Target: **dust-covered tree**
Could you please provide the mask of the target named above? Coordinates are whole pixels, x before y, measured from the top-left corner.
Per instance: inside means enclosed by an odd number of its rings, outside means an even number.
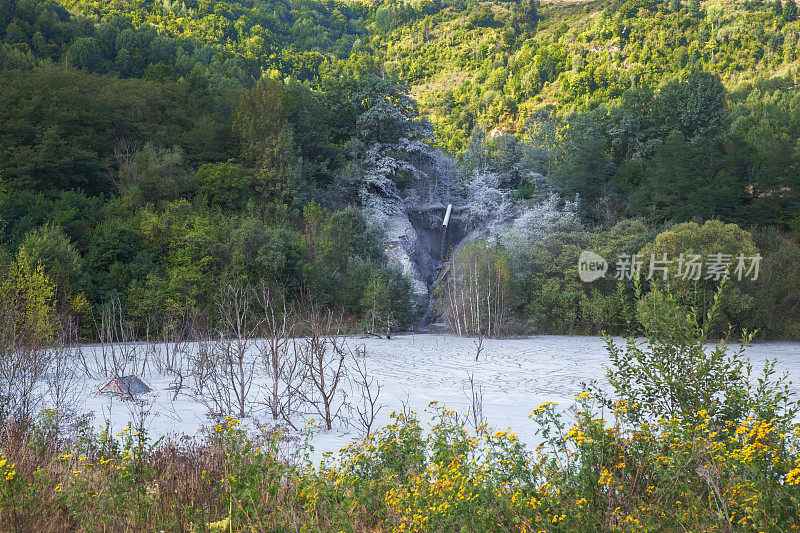
[[[509,276],[508,263],[503,251],[499,246],[491,244],[482,238],[470,241],[454,252],[446,267],[442,280],[437,285],[435,291],[437,307],[444,321],[453,332],[460,335],[483,335],[493,337],[504,335],[508,324]]]

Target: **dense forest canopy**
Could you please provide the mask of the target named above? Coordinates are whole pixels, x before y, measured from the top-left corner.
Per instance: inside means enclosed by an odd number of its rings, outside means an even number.
[[[562,4],[461,0],[408,2],[268,1],[219,2],[167,1],[0,0],[0,209],[4,270],[24,263],[44,266],[60,310],[80,316],[83,336],[91,337],[100,310],[117,303],[138,327],[167,324],[178,317],[209,310],[222,282],[280,285],[292,298],[310,297],[345,310],[354,319],[408,326],[414,317],[410,282],[383,253],[381,230],[361,213],[369,196],[395,194],[416,186],[444,154],[456,160],[454,180],[466,196],[488,184],[548,224],[519,230],[527,238],[498,238],[472,251],[510,263],[508,311],[521,329],[592,332],[625,327],[627,315],[615,286],[581,286],[573,269],[581,247],[634,252],[683,223],[722,222],[707,228],[721,243],[740,227],[765,259],[769,280],[738,287],[722,309],[729,322],[774,336],[800,335],[800,250],[800,93],[797,68],[799,24],[795,2],[601,1]],[[715,287],[685,288],[686,298],[703,300]]]

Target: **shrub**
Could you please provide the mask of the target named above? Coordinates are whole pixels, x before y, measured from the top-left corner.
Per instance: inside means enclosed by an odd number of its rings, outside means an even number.
[[[637,282],[638,320],[643,328],[644,342],[630,336],[622,347],[606,336],[611,365],[607,372],[607,378],[614,391],[613,397],[627,403],[629,418],[637,423],[676,418],[685,422],[696,423],[702,410],[707,423],[720,427],[742,422],[755,413],[761,419],[788,425],[797,413],[799,404],[792,398],[786,376],[773,380],[775,361],[767,362],[761,378],[754,384],[751,364],[744,354],[754,335],[745,333],[737,350],[729,351],[728,338],[723,338],[712,348],[707,346],[709,332],[726,286],[722,284],[715,294],[711,306],[702,318],[696,310],[685,308],[672,291],[656,287],[644,297]]]

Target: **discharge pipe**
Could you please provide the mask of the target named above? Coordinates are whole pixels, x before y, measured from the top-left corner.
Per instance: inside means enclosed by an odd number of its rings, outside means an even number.
[[[447,227],[448,225],[452,210],[452,204],[448,204],[444,218],[442,226]]]

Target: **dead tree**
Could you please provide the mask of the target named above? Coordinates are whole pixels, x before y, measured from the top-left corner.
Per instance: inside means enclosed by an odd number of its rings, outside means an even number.
[[[364,438],[369,436],[378,414],[386,406],[383,404],[378,404],[381,390],[381,386],[374,377],[369,374],[366,357],[366,349],[363,345],[356,348],[353,354],[355,375],[353,381],[354,388],[359,391],[359,397],[358,402],[350,409],[355,412],[357,421],[364,434]]]
[[[48,393],[48,404],[59,413],[59,421],[61,416],[74,413],[80,401],[85,388],[83,382],[79,377],[78,363],[80,351],[80,346],[77,341],[77,323],[73,318],[64,316],[61,321],[60,335],[55,345],[52,349],[48,370],[45,377]]]
[[[272,385],[266,396],[265,402],[274,422],[278,420],[284,412],[288,415],[291,410],[291,385],[292,379],[296,373],[297,360],[294,356],[294,345],[292,341],[294,330],[294,314],[290,306],[288,306],[283,291],[262,286],[258,294],[258,305],[261,316],[261,324],[260,333],[262,338],[257,341],[258,350],[266,372],[272,379]]]
[[[308,304],[303,322],[306,335],[300,342],[298,351],[299,361],[303,371],[303,378],[294,392],[302,402],[322,417],[326,429],[330,430],[346,403],[346,396],[340,389],[341,383],[346,374],[345,360],[349,352],[345,340],[339,336],[339,322],[331,310],[322,310],[317,304]]]
[[[279,408],[280,417],[290,426],[296,430],[300,429],[295,424],[294,419],[296,414],[300,409],[304,399],[299,397],[298,391],[304,386],[305,380],[305,368],[301,361],[300,355],[303,339],[291,338],[291,350],[287,350],[287,356],[279,371],[279,379],[281,390],[279,394],[280,403]]]
[[[181,318],[174,317],[167,320],[163,328],[160,341],[154,351],[157,368],[160,373],[171,377],[172,381],[169,387],[173,392],[173,402],[181,392],[187,379],[191,372],[191,358],[192,348],[190,340],[193,332],[194,313],[187,312]]]
[[[483,345],[484,337],[483,333],[480,333],[477,338],[474,342],[476,347],[476,351],[475,360],[477,362],[481,353],[483,349]]]
[[[191,335],[195,342],[194,349],[188,350],[188,374],[191,379],[191,391],[195,398],[203,399],[216,373],[216,363],[214,359],[214,339],[208,327],[195,318],[188,327]],[[221,409],[215,412],[221,413]]]
[[[100,321],[96,324],[99,343],[99,354],[96,350],[94,368],[106,377],[120,376],[139,371],[146,372],[146,357],[140,370],[139,366],[139,357],[140,347],[136,342],[136,334],[133,324],[126,318],[118,297],[113,297],[100,309]]]
[[[30,420],[43,406],[44,394],[39,389],[42,380],[45,376],[50,366],[52,359],[52,352],[45,347],[24,345],[16,346],[3,346],[3,352],[0,356],[0,419]]]
[[[464,393],[469,403],[467,418],[470,424],[476,431],[485,424],[485,418],[483,410],[483,385],[476,384],[474,374],[469,374],[468,378],[469,384],[469,393],[465,389]]]
[[[214,387],[213,393],[218,401],[218,405],[228,413],[235,414],[241,418],[246,417],[250,409],[250,394],[254,372],[255,360],[250,352],[258,325],[252,315],[253,294],[251,289],[232,283],[223,283],[218,300],[218,309],[220,320],[218,339],[213,348],[216,371],[212,380]]]

